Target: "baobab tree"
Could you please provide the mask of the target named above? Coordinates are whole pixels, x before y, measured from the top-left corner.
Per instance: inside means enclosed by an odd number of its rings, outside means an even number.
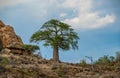
[[[66,50],[68,50],[72,48],[73,49],[78,49],[78,45],[76,44],[78,44],[78,40],[79,38],[76,32],[73,31],[75,30],[71,28],[70,25],[64,23],[57,20],[52,19],[52,20],[49,21],[44,23],[42,27],[39,29],[41,30],[39,30],[32,35],[30,39],[30,42],[34,42],[36,43],[42,41],[44,41],[44,44],[42,45],[47,46],[52,46],[53,50],[53,60],[58,61],[59,61],[59,49]]]

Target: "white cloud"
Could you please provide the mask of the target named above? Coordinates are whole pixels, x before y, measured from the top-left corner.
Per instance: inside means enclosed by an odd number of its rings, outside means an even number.
[[[103,27],[108,25],[106,24],[114,23],[115,19],[115,15],[113,14],[102,14],[102,11],[98,10],[99,11],[94,11],[92,10],[96,7],[94,2],[98,2],[95,0],[62,0],[64,1],[56,0],[1,0],[0,3],[0,8],[13,6],[20,5],[21,7],[21,4],[24,5],[22,8],[17,9],[17,12],[20,13],[26,14],[30,16],[36,18],[34,19],[39,18],[41,20],[46,19],[44,18],[48,19],[50,17],[58,14],[59,15],[58,17],[54,17],[54,18],[58,18],[60,15],[60,18],[64,17],[62,21],[69,24],[74,28],[79,29],[93,29]],[[68,11],[66,10],[71,10],[73,11],[72,15],[74,16],[71,16],[71,13]],[[9,13],[8,11],[7,13]],[[16,13],[15,11],[14,13]],[[102,4],[101,5],[102,7]]]
[[[85,13],[87,14],[80,15],[80,16],[69,19],[65,19],[64,22],[70,24],[73,28],[80,29],[78,28],[83,29],[91,29],[103,27],[108,24],[111,23],[113,23],[115,20],[115,16],[113,15],[106,15],[102,17],[101,18],[98,14],[94,13]]]
[[[32,0],[0,0],[0,6],[1,8],[4,7],[14,6],[19,4],[23,4],[27,2],[30,2]]]
[[[26,11],[30,11],[29,12],[33,17],[43,20],[43,19],[47,19],[51,16],[50,15],[54,14],[53,15],[55,14],[55,10],[58,8],[58,4],[59,4],[57,0],[35,0],[37,1],[33,0],[32,0],[33,2],[29,4],[27,4],[27,6]]]
[[[90,0],[65,0],[65,2],[61,5],[66,8],[71,8],[79,12],[84,12],[89,11],[92,7],[92,1]]]
[[[15,8],[15,9],[8,10],[11,12],[8,12],[7,10],[7,14],[10,15],[17,15],[13,13],[15,13],[23,15],[30,16],[30,18],[33,17],[33,19],[39,19],[43,20],[45,18],[49,17],[49,13],[53,12],[54,14],[53,10],[57,8],[58,7],[54,7],[58,5],[58,1],[56,0],[1,0],[0,3],[0,8],[5,9],[3,8],[10,7]],[[16,8],[16,6],[20,6],[18,7]],[[51,11],[48,10],[52,9],[51,10]],[[13,12],[12,13],[12,14],[9,13]],[[18,15],[17,17],[19,17]]]
[[[77,15],[75,17],[67,19],[67,17],[64,21],[64,22],[70,24],[73,28],[80,29],[91,29],[103,27],[110,23],[114,23],[115,19],[115,16],[113,15],[108,14],[101,16],[102,12],[98,11],[93,11],[93,8],[97,6],[94,6],[94,2],[93,1],[95,0],[66,0],[62,5],[64,8],[69,9],[67,8],[74,10],[72,11],[77,12]]]
[[[64,17],[67,16],[67,13],[62,13],[61,12],[60,17]]]

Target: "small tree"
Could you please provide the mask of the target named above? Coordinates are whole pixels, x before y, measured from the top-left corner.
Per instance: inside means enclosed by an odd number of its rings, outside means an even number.
[[[117,52],[116,53],[116,62],[120,62],[120,51],[119,51]]]
[[[84,56],[87,58],[91,61],[91,66],[93,63],[93,58],[88,56]]]
[[[59,61],[59,49],[65,50],[69,50],[70,48],[74,49],[78,49],[78,45],[77,47],[79,37],[78,37],[76,32],[74,32],[74,30],[68,25],[57,20],[53,20],[55,19],[49,21],[45,23],[44,23],[40,30],[39,30],[33,34],[30,40],[32,42],[37,42],[42,41],[46,42],[44,44],[44,46],[52,46],[53,50],[53,60],[58,61]]]

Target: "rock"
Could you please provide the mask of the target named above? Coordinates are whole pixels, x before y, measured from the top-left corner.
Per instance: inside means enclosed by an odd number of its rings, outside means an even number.
[[[16,34],[14,31],[13,27],[9,26],[10,25],[5,25],[1,20],[0,22],[0,46],[2,46],[4,48],[14,47],[15,48],[20,48],[23,44],[23,43],[20,37],[17,35]]]
[[[11,50],[6,48],[4,49],[0,52],[8,54],[12,51]]]
[[[5,25],[0,19],[0,28],[4,27]]]

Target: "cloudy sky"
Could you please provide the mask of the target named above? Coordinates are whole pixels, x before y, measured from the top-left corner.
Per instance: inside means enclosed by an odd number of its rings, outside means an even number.
[[[104,55],[115,56],[115,52],[120,51],[120,10],[119,8],[120,0],[0,0],[0,20],[1,20],[6,24],[8,24],[14,27],[15,31],[23,40],[23,42],[29,44],[29,39],[33,33],[39,29],[42,25],[44,23],[51,19],[57,19],[61,21],[70,25],[78,34],[80,38],[78,46],[79,46],[79,50],[72,50],[65,52],[61,50],[60,53],[60,60],[70,62],[78,62],[87,56],[92,56],[95,60]],[[43,57],[49,59],[52,57],[52,50],[49,46],[48,48],[42,46],[42,43],[40,43],[41,52]]]

